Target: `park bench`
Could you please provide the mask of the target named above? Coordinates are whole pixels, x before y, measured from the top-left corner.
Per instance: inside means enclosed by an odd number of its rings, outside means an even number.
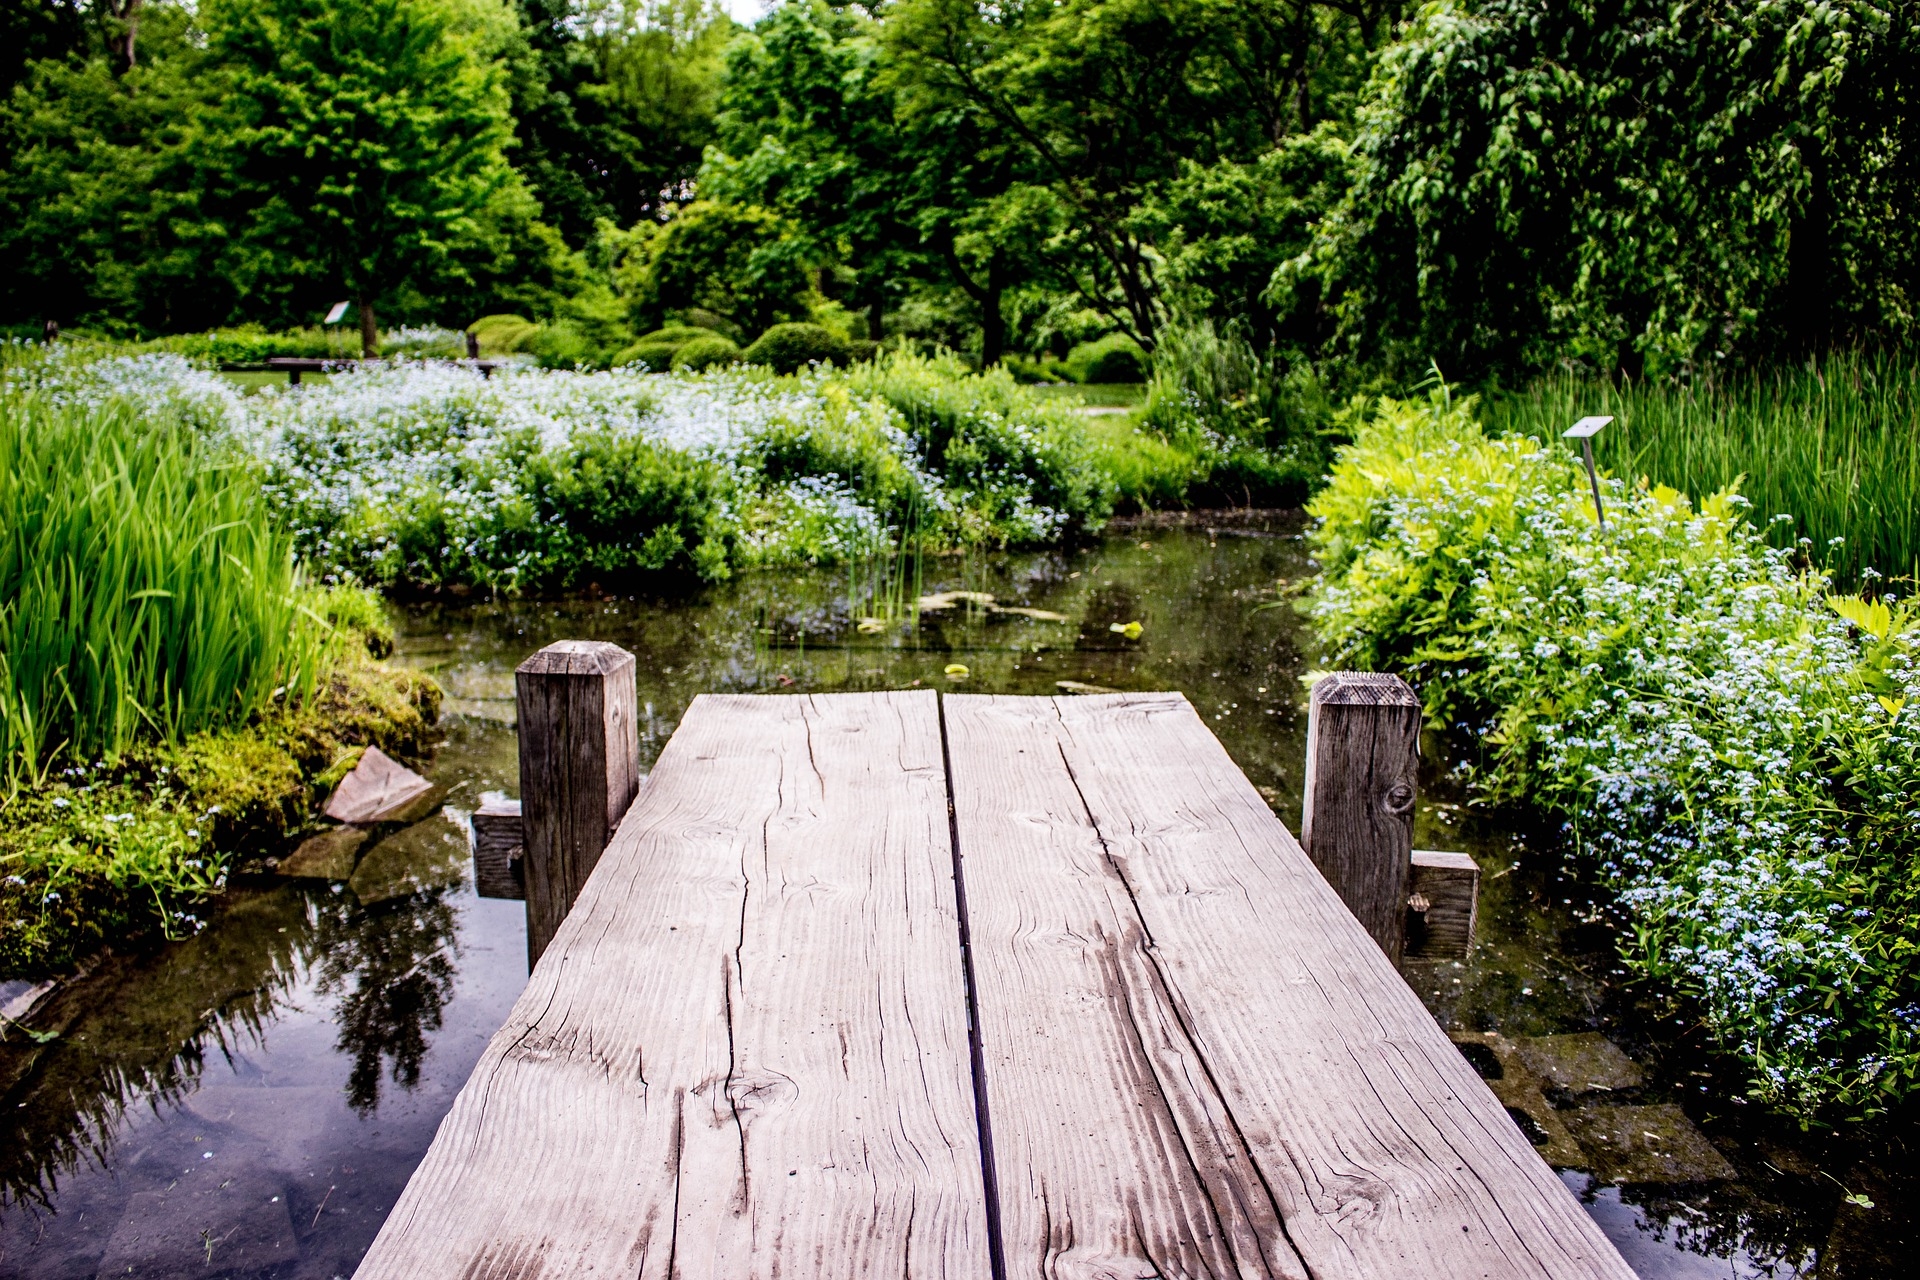
[[[220,369],[224,372],[261,372],[286,373],[290,385],[299,385],[304,373],[330,373],[354,368],[364,362],[358,357],[269,357],[263,361],[222,363]],[[488,377],[502,362],[488,359],[468,358],[460,360],[443,362],[477,370],[484,377]],[[380,364],[378,360],[367,363]]]
[[[358,1271],[361,1280],[529,1280],[533,1277],[1415,1277],[1631,1277],[1632,1273],[1400,977],[1394,963],[1178,693],[1042,698],[892,693],[697,697],[642,786],[634,769],[633,659],[612,645],[566,642],[538,653],[520,671],[521,835],[533,973]],[[1387,709],[1316,723],[1308,828],[1329,851],[1410,829],[1412,700],[1365,676],[1315,703]],[[1409,869],[1375,892],[1375,920],[1405,919]]]

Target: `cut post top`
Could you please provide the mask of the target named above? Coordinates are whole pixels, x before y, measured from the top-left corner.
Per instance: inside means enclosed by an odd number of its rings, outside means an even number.
[[[1613,416],[1590,416],[1582,418],[1563,434],[1563,438],[1574,439],[1585,439],[1593,436],[1614,420]]]
[[[535,675],[594,675],[608,674],[635,664],[634,655],[614,643],[598,641],[561,640],[548,645],[528,658],[516,668],[516,674]]]
[[[1311,689],[1310,702],[1313,706],[1333,705],[1420,706],[1419,699],[1409,684],[1399,676],[1385,673],[1357,672],[1340,672],[1329,674],[1316,681]]]

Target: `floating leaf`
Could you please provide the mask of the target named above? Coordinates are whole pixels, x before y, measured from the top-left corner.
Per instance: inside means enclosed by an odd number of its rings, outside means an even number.
[[[857,626],[857,631],[863,634],[872,634],[884,631],[887,625],[884,619],[873,617],[859,619]]]
[[[1109,628],[1111,632],[1123,635],[1129,639],[1138,639],[1142,633],[1143,627],[1138,620],[1125,623],[1112,623]]]
[[[950,663],[944,669],[944,673],[949,680],[962,680],[970,677],[970,671],[967,666],[957,663]]]

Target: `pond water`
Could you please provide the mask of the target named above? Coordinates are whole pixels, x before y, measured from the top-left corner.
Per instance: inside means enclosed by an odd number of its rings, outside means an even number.
[[[920,563],[890,588],[841,571],[766,575],[654,597],[412,606],[403,612],[399,660],[431,671],[447,690],[444,742],[428,769],[444,803],[420,822],[379,830],[340,880],[283,878],[261,858],[200,936],[153,953],[108,957],[28,1019],[44,1044],[10,1028],[0,1052],[0,1277],[350,1276],[526,977],[523,905],[474,896],[463,823],[484,792],[517,794],[512,669],[525,655],[558,638],[611,639],[637,654],[642,766],[651,763],[695,694],[933,687],[1036,695],[1074,686],[1183,690],[1288,824],[1298,824],[1311,634],[1290,601],[1312,574],[1296,516],[1243,514],[1132,525],[1085,549]],[[1907,1130],[1810,1137],[1749,1114],[1698,1055],[1694,1028],[1619,980],[1609,916],[1562,877],[1556,835],[1468,809],[1448,785],[1445,743],[1429,742],[1415,844],[1471,852],[1483,867],[1479,944],[1467,961],[1410,963],[1407,977],[1643,1278],[1891,1275],[1913,1232]],[[913,616],[916,597],[978,592]]]

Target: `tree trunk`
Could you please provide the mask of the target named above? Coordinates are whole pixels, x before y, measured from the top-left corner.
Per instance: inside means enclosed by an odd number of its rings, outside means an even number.
[[[367,359],[376,359],[379,355],[379,339],[373,303],[363,298],[358,303],[362,344],[362,358]]]
[[[1830,210],[1824,158],[1816,154],[1808,157],[1809,188],[1804,206],[1791,223],[1788,251],[1787,321],[1795,347],[1810,353],[1826,346],[1830,328]],[[1807,145],[1817,147],[1817,140]]]
[[[871,294],[867,310],[867,327],[869,340],[878,343],[884,339],[883,319],[884,315],[884,295],[881,289],[876,287]]]
[[[982,368],[990,368],[998,364],[1004,355],[1007,335],[1005,319],[1001,304],[1009,273],[1002,255],[996,251],[989,265],[987,285],[980,300],[983,316]]]

